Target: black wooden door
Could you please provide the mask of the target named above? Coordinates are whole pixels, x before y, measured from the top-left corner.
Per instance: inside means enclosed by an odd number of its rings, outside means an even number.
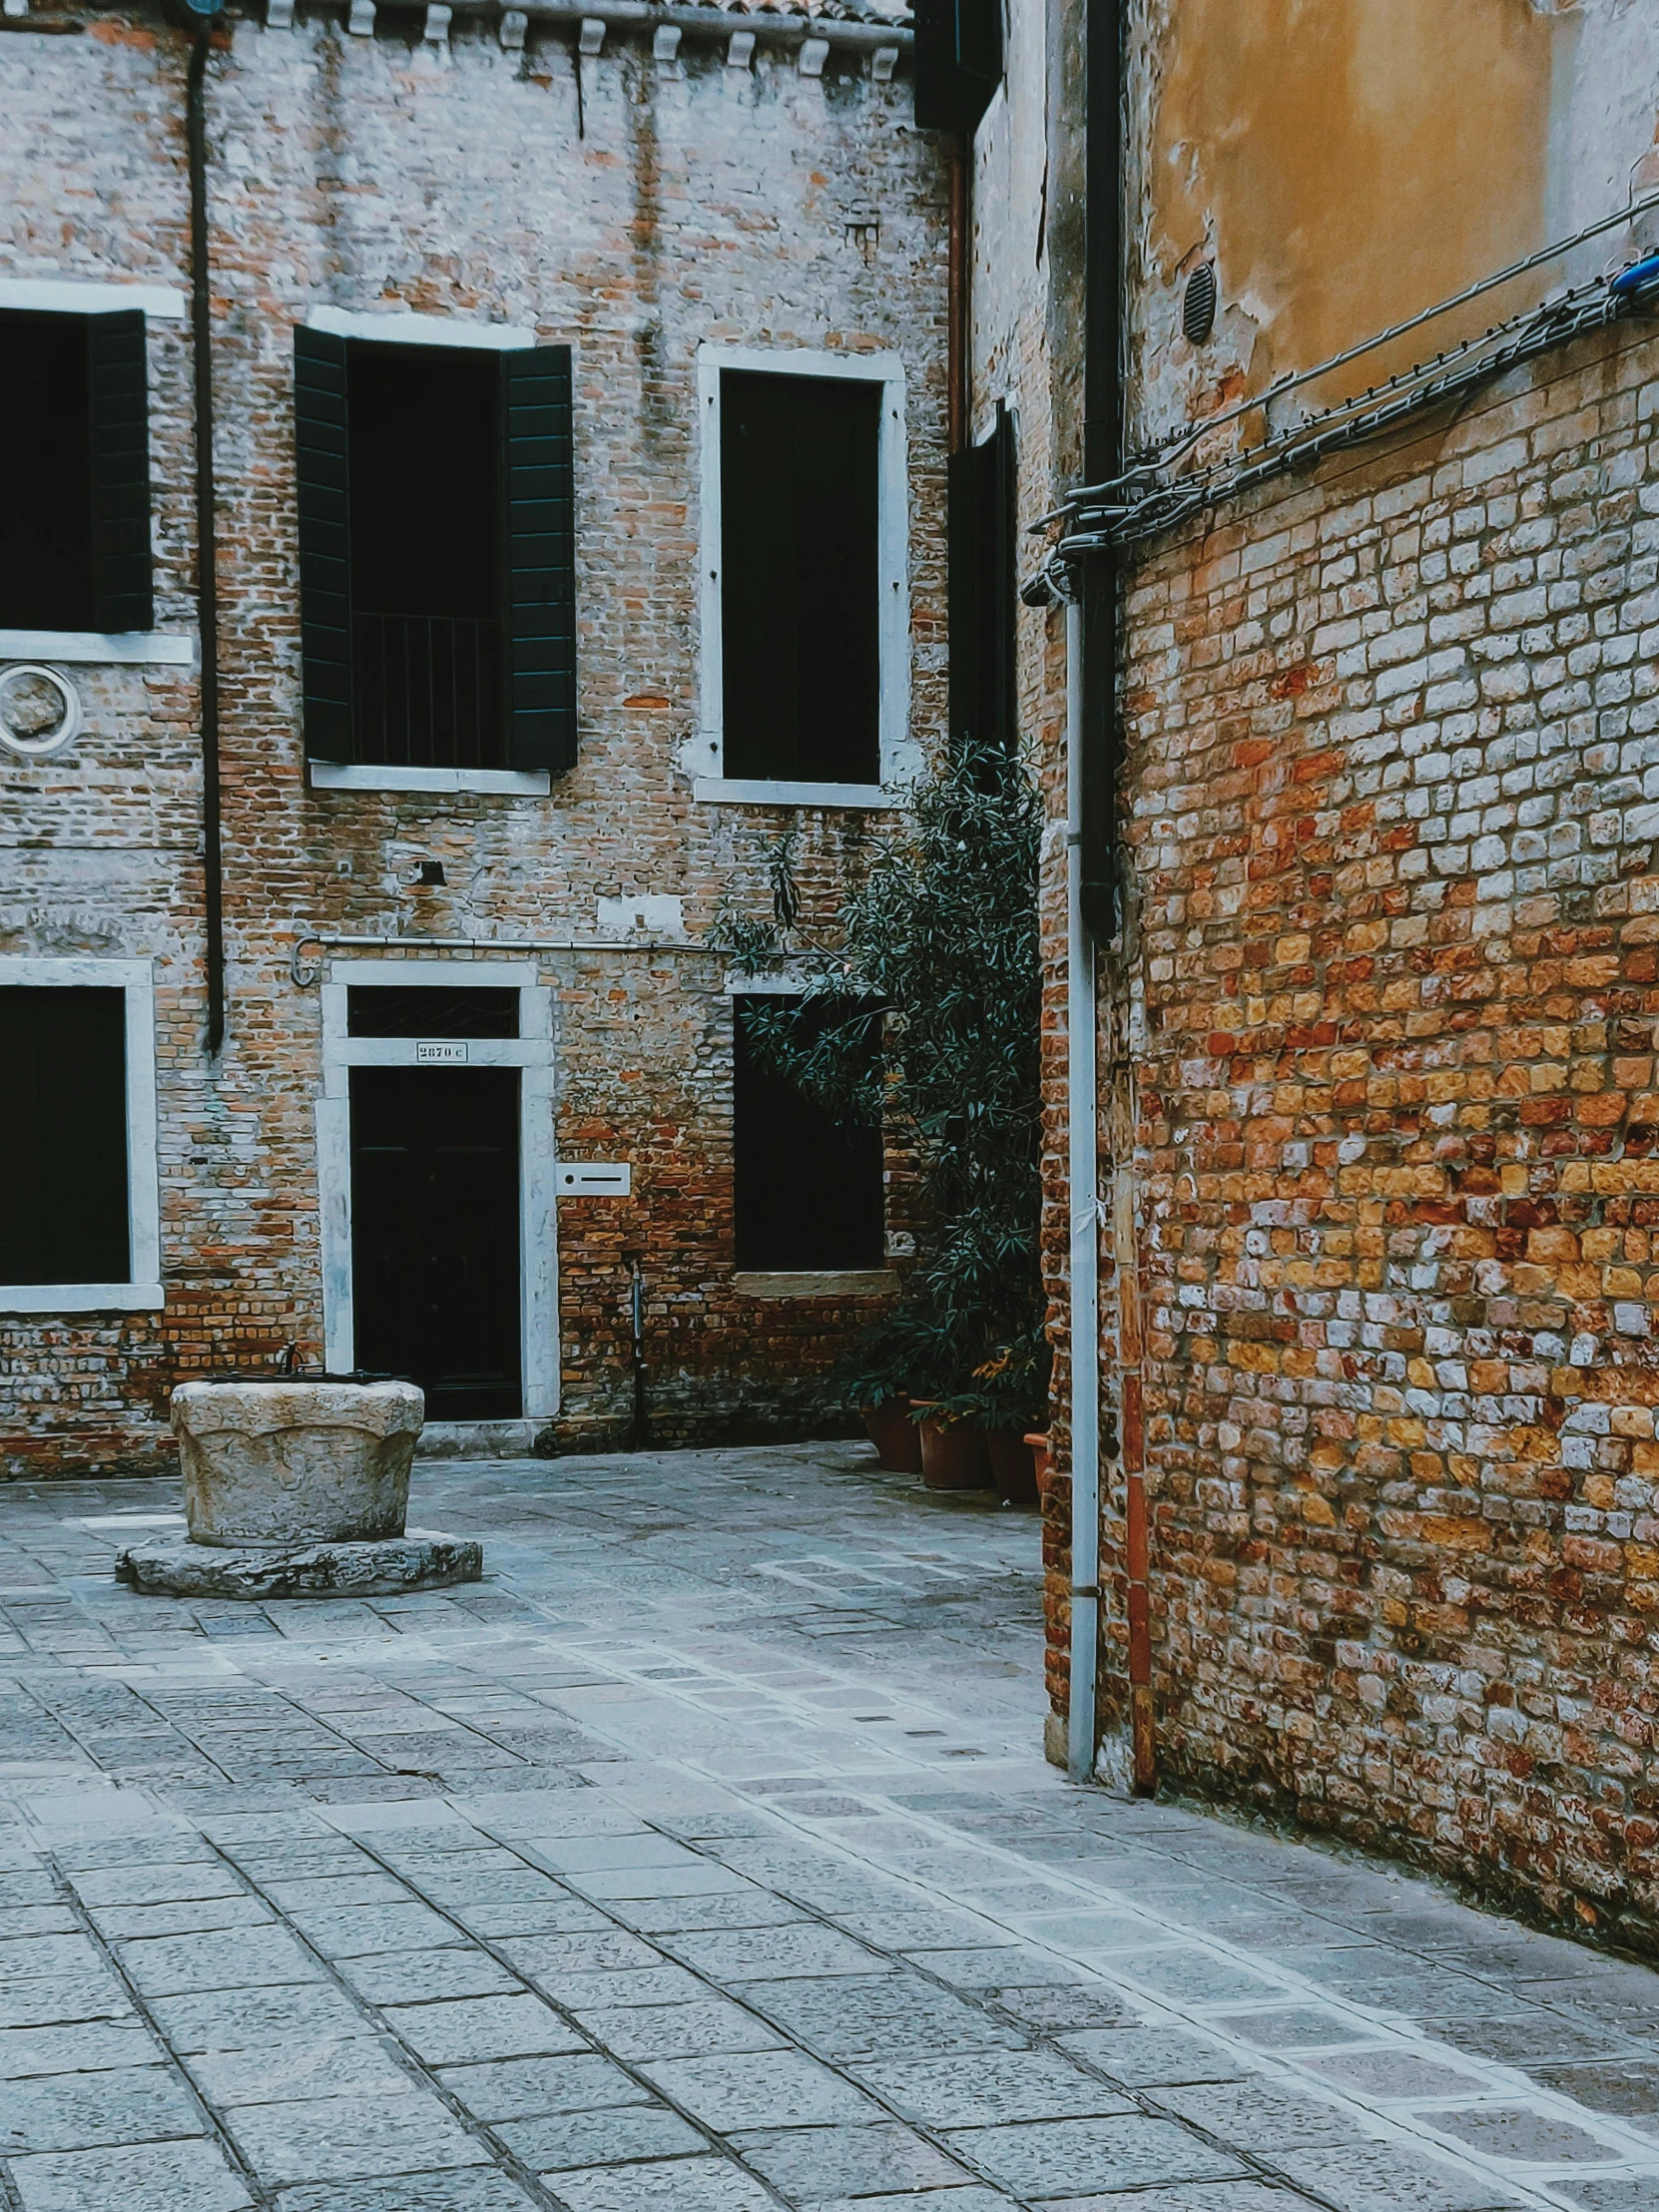
[[[355,1356],[358,1369],[407,1377],[425,1389],[428,1419],[516,1418],[522,1411],[519,1238],[519,1074],[509,1069],[357,1068],[351,1076],[353,1297]]]

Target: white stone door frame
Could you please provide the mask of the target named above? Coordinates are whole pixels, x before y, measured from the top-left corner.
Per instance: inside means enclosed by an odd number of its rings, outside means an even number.
[[[351,986],[514,987],[519,993],[519,1035],[514,1039],[467,1039],[467,1065],[520,1069],[519,1191],[520,1291],[523,1421],[541,1421],[555,1416],[561,1403],[555,1158],[553,1000],[533,961],[331,958],[320,989],[322,1020],[322,1081],[316,1109],[320,1244],[325,1364],[331,1372],[347,1373],[355,1366],[352,1277],[349,1079],[353,1066],[418,1066],[421,1038],[353,1038],[347,1034],[347,989]]]

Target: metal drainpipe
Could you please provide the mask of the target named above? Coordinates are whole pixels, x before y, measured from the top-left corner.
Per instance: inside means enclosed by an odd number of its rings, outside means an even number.
[[[1120,611],[1116,552],[1107,549],[1083,561],[1077,578],[1081,607],[1068,620],[1068,735],[1073,846],[1071,975],[1068,993],[1072,1282],[1072,1603],[1067,1767],[1077,1780],[1094,1775],[1098,1750],[1096,1702],[1099,1660],[1100,1434],[1097,948],[1110,944],[1123,927],[1116,876],[1116,783],[1121,757],[1118,696]],[[1115,476],[1121,468],[1124,313],[1123,200],[1124,0],[1087,0],[1085,151],[1084,474],[1091,483]],[[1155,1787],[1147,1526],[1131,1152],[1114,1171],[1114,1257],[1118,1290],[1120,1437],[1125,1483],[1125,1558],[1133,1783],[1142,1792]],[[1114,1091],[1112,1123],[1118,1152],[1133,1145],[1133,1106]],[[1070,668],[1079,669],[1076,708],[1070,697]],[[1128,1081],[1114,1054],[1114,1085]]]
[[[1067,1772],[1075,1782],[1090,1781],[1095,1771],[1100,1594],[1098,1585],[1100,1361],[1096,963],[1094,941],[1084,917],[1084,838],[1085,757],[1083,608],[1073,600],[1066,606],[1068,834],[1067,1049],[1070,1296],[1071,1570]]]
[[[210,1056],[218,1056],[225,1039],[226,1013],[219,722],[219,642],[216,528],[217,485],[214,463],[214,412],[207,187],[206,78],[211,30],[205,25],[195,31],[187,78],[187,139],[190,201],[199,634],[201,649],[201,723],[204,832],[204,902],[208,1007],[207,1040]]]

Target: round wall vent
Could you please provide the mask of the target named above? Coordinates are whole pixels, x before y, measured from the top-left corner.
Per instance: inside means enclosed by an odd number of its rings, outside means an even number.
[[[74,685],[55,668],[19,662],[0,671],[0,747],[25,760],[45,760],[64,750],[75,738],[81,726],[81,702]]]
[[[1218,293],[1214,263],[1205,263],[1193,272],[1186,284],[1182,312],[1183,332],[1188,341],[1196,346],[1204,344],[1212,333],[1216,316]]]

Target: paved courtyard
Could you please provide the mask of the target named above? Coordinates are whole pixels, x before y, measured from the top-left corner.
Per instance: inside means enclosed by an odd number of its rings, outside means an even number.
[[[1012,2206],[1144,2212],[1463,2212],[1518,2206],[1659,2212],[1659,1975],[1466,1910],[1426,1885],[1185,1812],[1073,1789],[1041,1761],[1036,1519],[924,1493],[848,1444],[539,1462],[418,1465],[414,1523],[482,1536],[489,1580],[468,1590],[388,1601],[246,1604],[141,1598],[111,1580],[114,1546],[175,1507],[171,1485],[129,1483],[0,1491],[0,2185],[25,2212],[517,2212],[983,2211]]]

